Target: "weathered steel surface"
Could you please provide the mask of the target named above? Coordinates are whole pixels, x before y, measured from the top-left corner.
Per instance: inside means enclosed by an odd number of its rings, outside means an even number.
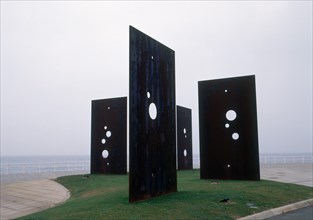
[[[92,101],[91,131],[91,173],[114,174],[127,174],[127,97],[122,97],[120,98],[104,99]]]
[[[193,162],[192,141],[192,111],[191,109],[180,106],[177,105],[177,148],[178,166],[178,170],[191,169],[193,169]]]
[[[176,160],[176,129],[175,110],[176,106],[175,97],[175,58],[174,51],[134,28],[130,27],[130,88],[129,98],[130,102],[129,107],[129,197],[130,202],[141,200],[168,193],[177,191]]]
[[[199,104],[200,152],[200,174],[202,179],[230,179],[253,180],[260,180],[258,141],[257,114],[255,80],[255,75],[249,76],[203,81],[198,82]]]

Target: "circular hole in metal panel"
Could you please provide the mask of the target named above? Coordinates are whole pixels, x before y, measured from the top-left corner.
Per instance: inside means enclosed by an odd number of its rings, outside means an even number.
[[[236,119],[237,115],[235,111],[233,110],[229,110],[228,112],[227,110],[226,117],[229,121],[232,121]]]
[[[157,116],[157,109],[155,104],[153,103],[152,102],[149,106],[149,115],[152,120],[155,120]]]
[[[108,158],[109,154],[110,153],[106,150],[103,150],[102,155],[102,156],[104,159]]]
[[[107,130],[106,135],[108,138],[111,137],[111,131],[108,131]]]
[[[234,133],[233,132],[232,137],[234,140],[238,140],[239,138],[239,134],[238,133]]]

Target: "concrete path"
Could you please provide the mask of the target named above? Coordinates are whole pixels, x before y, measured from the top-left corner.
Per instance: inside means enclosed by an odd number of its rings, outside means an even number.
[[[61,185],[54,181],[46,179],[41,179],[37,180],[23,182],[19,182],[8,184],[1,184],[0,202],[1,206],[0,211],[0,220],[12,219],[16,218],[40,211],[46,209],[50,208],[64,201],[70,197],[69,191]]]
[[[313,164],[311,163],[304,163],[298,164],[295,163],[291,164],[261,164],[260,171],[261,169],[261,179],[265,179],[275,181],[287,183],[291,183],[313,187]]]
[[[289,183],[313,187],[313,163],[304,163],[298,164],[294,163],[292,164],[261,164],[261,179],[276,181],[280,182]],[[286,219],[303,220],[309,219],[313,220],[313,216],[307,216],[312,213],[313,203],[313,197],[311,199],[288,205],[281,207],[276,208],[252,215],[241,218],[239,220],[250,220],[255,219],[259,220],[264,219],[272,220],[277,219],[288,220]],[[298,218],[293,218],[294,214],[288,212],[293,212],[297,210],[296,214]]]

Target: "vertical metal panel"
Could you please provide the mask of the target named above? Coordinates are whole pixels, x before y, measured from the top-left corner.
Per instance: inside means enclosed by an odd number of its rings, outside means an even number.
[[[178,170],[191,169],[193,169],[193,162],[192,141],[192,111],[191,109],[180,106],[177,105],[177,150],[178,166]]]
[[[112,174],[127,174],[127,97],[122,97],[120,98],[104,99],[92,101],[91,131],[91,173]]]
[[[174,51],[134,28],[130,26],[130,104],[129,111],[130,116],[129,127],[130,125],[129,137],[129,201],[132,202],[145,199],[164,194],[177,191],[176,160],[176,127],[175,110],[176,106],[175,97],[175,60]],[[157,114],[150,117],[149,109],[153,109],[155,104]]]
[[[200,153],[200,158],[201,178],[206,179],[231,179],[254,180],[260,180],[258,141],[257,116],[256,99],[255,80],[255,76],[240,77],[203,81],[198,82],[199,102]],[[230,114],[236,112],[235,120],[227,115],[228,110]]]

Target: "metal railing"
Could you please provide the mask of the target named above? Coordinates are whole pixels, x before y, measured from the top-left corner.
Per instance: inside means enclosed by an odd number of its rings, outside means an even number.
[[[313,155],[260,155],[260,163],[263,164],[279,164],[296,163],[313,163]]]
[[[274,155],[276,154],[260,154],[260,164],[278,164],[297,163],[313,163],[313,155],[309,154],[294,155],[290,155],[286,154],[287,155],[280,154]],[[194,155],[194,159],[193,157],[194,163],[194,168],[199,168],[200,166],[200,161],[199,155]]]

